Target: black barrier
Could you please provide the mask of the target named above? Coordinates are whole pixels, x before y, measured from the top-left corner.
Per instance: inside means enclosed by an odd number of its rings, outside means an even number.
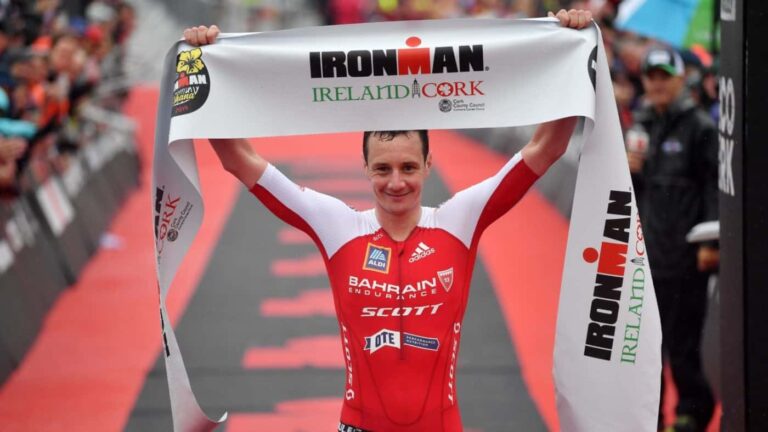
[[[11,307],[11,305],[6,305],[2,300],[4,293],[13,284],[11,267],[13,264],[13,254],[9,243],[6,239],[1,229],[0,232],[0,382],[2,382],[8,377],[15,367],[16,363],[11,354],[11,344],[7,342],[2,329],[10,329],[12,324],[7,322],[2,318],[7,315],[5,309]],[[5,226],[7,218],[4,209],[0,208],[0,226]]]
[[[21,194],[16,200],[0,201],[0,384],[4,381],[21,362],[40,329],[46,315],[62,290],[76,281],[83,267],[100,246],[101,238],[118,208],[139,180],[139,160],[134,147],[134,124],[124,116],[90,104],[81,108],[82,114],[79,140],[84,143],[78,153],[54,159],[31,158],[20,179]]]
[[[94,142],[87,145],[83,150],[83,155],[90,174],[88,188],[89,192],[95,194],[98,198],[104,212],[111,217],[120,205],[121,199],[121,193],[114,180],[108,171],[107,165],[108,161],[106,152],[102,147],[100,142],[94,138]]]
[[[128,192],[136,186],[137,182],[137,176],[136,172],[131,173],[129,170],[133,164],[126,150],[126,141],[129,136],[124,135],[118,131],[110,131],[100,136],[99,147],[103,149],[106,161],[104,170],[108,177],[115,193],[120,200],[124,198]]]
[[[110,167],[109,172],[114,172],[117,178],[119,183],[125,191],[129,191],[138,186],[139,180],[138,175],[140,171],[138,155],[133,151],[127,136],[123,136],[121,139],[120,147],[116,153]]]
[[[38,331],[40,327],[40,318],[35,314],[34,306],[28,303],[28,298],[24,296],[24,287],[17,272],[12,266],[0,276],[0,305],[2,305],[2,314],[0,314],[0,334],[5,346],[6,354],[15,365],[19,364]]]
[[[111,215],[104,211],[97,198],[86,190],[86,186],[89,181],[89,173],[80,154],[72,157],[69,166],[63,171],[58,173],[68,196],[72,202],[85,233],[88,242],[92,247],[93,252],[98,248],[102,233]]]
[[[38,332],[46,314],[62,289],[67,285],[66,277],[58,262],[48,238],[42,231],[34,215],[23,198],[14,202],[0,205],[0,383],[8,376],[15,366],[19,364]]]
[[[67,195],[60,180],[48,163],[43,161],[33,161],[24,176],[27,191],[23,196],[30,204],[46,234],[51,239],[69,283],[74,283],[77,277],[93,251],[92,247],[88,242],[85,230],[76,216],[75,209]]]
[[[58,174],[75,210],[75,224],[83,229],[88,242],[94,251],[98,248],[101,236],[108,227],[115,210],[128,194],[138,183],[137,158],[130,140],[133,135],[117,131],[105,131],[93,145],[92,153],[90,164],[85,154],[73,156],[68,167]]]
[[[10,215],[4,226],[6,235],[15,256],[14,270],[20,275],[20,282],[24,288],[24,295],[28,297],[31,304],[35,305],[35,311],[40,311],[41,318],[55,300],[61,290],[67,286],[67,279],[63,269],[58,265],[58,260],[49,237],[45,234],[26,200],[22,199],[6,207]]]
[[[139,182],[139,161],[134,145],[135,124],[129,119],[121,115],[94,105],[90,105],[81,110],[82,115],[93,123],[90,130],[92,144],[87,147],[85,152],[87,161],[94,172],[104,173],[103,185],[110,196],[120,202]]]
[[[765,342],[768,331],[768,321],[765,317],[768,307],[768,256],[764,251],[768,238],[768,191],[765,187],[765,168],[768,164],[768,121],[768,107],[764,102],[768,87],[765,72],[768,68],[768,45],[764,42],[768,32],[765,22],[768,11],[768,1],[721,0],[721,23],[722,47],[719,85],[721,112],[719,127],[719,173],[721,268],[720,273],[721,301],[721,335],[723,374],[723,414],[722,431],[768,431],[768,346]]]
[[[42,320],[39,309],[31,300],[27,292],[27,288],[20,278],[21,274],[16,265],[16,259],[7,240],[4,236],[0,238],[0,302],[2,309],[0,316],[0,338],[3,342],[4,358],[13,365],[18,365],[21,361],[35,337],[40,327]]]
[[[91,252],[95,252],[99,247],[101,235],[105,230],[112,216],[113,208],[104,208],[102,199],[90,186],[96,178],[87,169],[82,155],[73,155],[68,167],[59,174],[61,181],[72,204],[75,209],[76,224],[82,227]]]
[[[7,348],[7,345],[4,341],[0,333],[0,383],[2,383],[8,378],[15,368],[16,364]]]

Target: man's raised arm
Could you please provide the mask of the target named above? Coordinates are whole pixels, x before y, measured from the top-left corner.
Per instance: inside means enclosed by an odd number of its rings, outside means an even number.
[[[242,137],[233,139],[211,139],[210,142],[225,170],[231,173],[250,189],[258,182],[269,163],[255,152],[248,141]],[[185,29],[183,35],[186,43],[193,46],[200,46],[214,43],[220,31],[215,24],[210,27],[200,26]]]
[[[243,138],[237,138],[235,139],[213,139],[209,140],[213,148],[220,160],[224,169],[232,174],[237,178],[250,190],[258,181],[268,166],[268,162],[257,153],[253,149],[248,141]]]
[[[568,143],[577,123],[577,117],[569,117],[541,124],[536,130],[532,139],[521,151],[523,159],[528,167],[540,176],[544,174],[552,164],[558,160],[566,151]],[[568,11],[562,9],[555,14],[549,12],[548,16],[558,19],[561,26],[579,30],[587,27],[592,21],[591,11],[572,9]]]
[[[544,123],[537,128],[531,140],[521,151],[523,159],[528,167],[539,176],[544,175],[550,166],[556,162],[565,152],[571,136],[575,128],[577,121],[577,117],[569,117]]]

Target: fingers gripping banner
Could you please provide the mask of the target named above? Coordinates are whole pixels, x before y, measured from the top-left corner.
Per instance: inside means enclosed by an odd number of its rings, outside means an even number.
[[[561,28],[554,19],[533,20],[460,20],[384,23],[313,28],[254,34],[221,36],[216,44],[197,48],[178,43],[166,57],[158,111],[152,196],[164,349],[175,431],[209,431],[223,420],[208,420],[196,401],[164,304],[173,278],[200,225],[203,212],[192,139],[275,136],[354,131],[499,127],[534,124],[571,116],[586,117],[558,314],[554,369],[560,425],[564,431],[652,431],[656,430],[661,366],[659,317],[605,55],[597,27],[581,31]]]

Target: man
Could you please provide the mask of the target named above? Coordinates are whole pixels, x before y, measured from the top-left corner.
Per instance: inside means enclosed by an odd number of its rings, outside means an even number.
[[[628,157],[637,195],[659,308],[663,335],[663,350],[667,355],[679,396],[673,432],[705,431],[713,411],[713,397],[702,371],[700,352],[701,337],[706,310],[708,273],[718,266],[718,251],[711,245],[696,246],[686,242],[685,235],[692,227],[701,222],[717,219],[717,137],[714,125],[707,113],[697,107],[684,91],[683,60],[674,50],[655,48],[649,51],[644,59],[642,80],[647,103],[635,116],[635,124],[627,136]],[[660,415],[660,428],[663,423]]]
[[[456,396],[456,362],[462,323],[478,241],[484,229],[513,206],[539,177],[564,153],[577,119],[566,118],[541,125],[525,148],[492,177],[461,192],[437,208],[421,207],[421,191],[432,165],[427,131],[386,131],[366,132],[363,137],[363,166],[375,199],[374,209],[357,212],[336,199],[296,185],[255,152],[245,139],[214,139],[210,140],[225,169],[234,175],[277,216],[310,235],[322,253],[332,287],[346,366],[346,382],[339,431],[462,431]],[[215,26],[185,29],[184,38],[190,45],[213,44],[219,31]],[[559,11],[557,17],[563,26],[581,30],[592,20],[588,11]]]

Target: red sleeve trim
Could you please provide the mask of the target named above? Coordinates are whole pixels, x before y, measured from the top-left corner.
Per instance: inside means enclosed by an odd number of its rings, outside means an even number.
[[[475,244],[480,235],[490,224],[503,215],[519,202],[520,200],[539,177],[525,162],[521,157],[519,162],[508,172],[494,191],[484,207],[477,224],[473,238],[472,244]]]

